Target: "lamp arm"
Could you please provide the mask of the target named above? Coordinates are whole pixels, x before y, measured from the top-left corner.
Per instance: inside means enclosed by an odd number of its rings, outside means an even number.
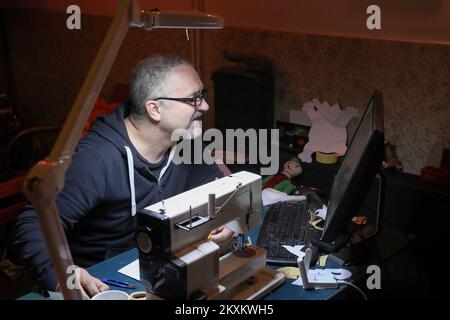
[[[62,293],[65,299],[82,299],[80,287],[71,285],[71,275],[67,273],[73,261],[64,231],[61,224],[58,210],[55,201],[64,184],[64,175],[71,162],[71,157],[78,142],[83,128],[98,96],[130,25],[138,20],[140,15],[138,5],[132,0],[120,0],[113,21],[92,65],[80,91],[49,156],[44,160],[37,163],[29,172],[25,180],[23,189],[24,193],[32,204],[37,214],[44,237],[46,242],[56,275],[57,280],[60,285]]]

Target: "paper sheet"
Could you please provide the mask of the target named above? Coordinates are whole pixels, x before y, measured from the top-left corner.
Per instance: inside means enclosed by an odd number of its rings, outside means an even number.
[[[262,201],[264,206],[270,205],[281,201],[302,201],[306,200],[306,196],[300,195],[295,196],[293,195],[288,195],[285,193],[272,188],[267,188],[262,191]]]
[[[325,272],[321,269],[318,269],[314,270],[308,270],[308,279],[310,283],[316,283],[325,282],[329,283],[334,281],[335,280],[331,273]],[[298,278],[298,279],[291,283],[294,285],[303,286],[303,282],[301,277]],[[315,288],[318,289],[322,289],[320,288]]]
[[[287,279],[291,279],[295,280],[299,278],[300,276],[299,268],[297,267],[293,267],[290,266],[286,267],[282,267],[276,270],[279,272],[282,272],[285,276]]]
[[[326,220],[327,212],[327,205],[326,207],[325,203],[321,209],[317,209],[315,212],[315,214],[319,217],[324,220]]]
[[[319,261],[318,264],[320,267],[324,267],[325,266],[327,261],[328,255],[323,255],[319,257]]]
[[[122,268],[117,271],[136,280],[140,281],[140,276],[139,261],[137,258],[136,260]]]
[[[334,279],[335,280],[343,280],[348,278],[353,274],[349,270],[343,269],[317,269],[311,270],[311,268],[308,272],[308,278],[310,283],[330,282]],[[303,286],[303,282],[300,276],[296,281],[292,282],[293,285]]]
[[[60,292],[58,292],[48,291],[49,296],[50,300],[64,300],[63,294]]]
[[[337,280],[344,280],[348,278],[352,275],[351,271],[344,269],[324,269],[324,271],[330,272],[334,277]]]
[[[291,253],[297,256],[298,257],[303,258],[305,255],[306,254],[302,251],[300,250],[305,246],[303,245],[298,245],[294,246],[286,245],[282,245],[282,247],[289,251]]]

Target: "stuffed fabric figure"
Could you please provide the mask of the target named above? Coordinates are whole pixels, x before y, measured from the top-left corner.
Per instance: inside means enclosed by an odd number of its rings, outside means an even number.
[[[262,189],[271,188],[289,194],[295,190],[296,186],[291,183],[292,177],[299,176],[302,172],[302,168],[297,158],[293,158],[284,164],[283,171],[279,174],[266,177],[262,181]]]
[[[312,123],[309,133],[309,141],[304,147],[302,152],[298,156],[304,163],[312,163],[312,153],[319,151],[326,153],[336,153],[341,156],[345,155],[347,148],[346,144],[347,138],[347,131],[346,127],[349,121],[358,114],[357,110],[353,107],[349,107],[342,110],[341,109],[338,104],[331,106],[326,102],[322,103],[319,100],[315,99],[304,104],[303,109],[308,115]]]

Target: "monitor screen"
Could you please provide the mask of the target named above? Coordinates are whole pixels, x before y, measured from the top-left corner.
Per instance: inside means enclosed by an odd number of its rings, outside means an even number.
[[[328,204],[327,215],[323,232],[318,246],[330,252],[335,251],[340,244],[335,240],[341,235],[346,233],[348,225],[351,220],[357,213],[374,181],[375,176],[378,173],[384,157],[384,133],[383,110],[383,100],[381,92],[375,91],[368,104],[361,119],[338,171],[334,179]]]

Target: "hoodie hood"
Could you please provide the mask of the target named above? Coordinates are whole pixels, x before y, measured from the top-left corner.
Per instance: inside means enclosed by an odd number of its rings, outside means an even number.
[[[128,153],[131,151],[133,160],[132,163],[134,168],[140,172],[147,171],[150,164],[147,160],[140,155],[131,142],[128,135],[124,120],[130,113],[131,101],[129,100],[121,104],[116,110],[109,114],[98,117],[86,138],[91,139],[99,138],[104,139],[110,142],[119,150],[123,157],[129,159]],[[173,147],[167,163],[170,164],[173,157],[174,152]],[[167,168],[166,168],[161,171],[160,176],[156,178],[160,180]],[[125,148],[126,145],[129,149],[129,151]]]
[[[119,150],[123,157],[127,157],[127,153],[125,146],[129,147],[133,154],[133,166],[138,170],[145,169],[150,163],[140,155],[134,147],[129,138],[128,135],[124,120],[130,113],[131,101],[129,100],[123,103],[115,110],[112,113],[98,117],[94,123],[87,138],[90,136],[97,136],[110,142]]]
[[[130,191],[130,199],[131,215],[135,217],[136,211],[136,193],[134,179],[134,169],[145,174],[150,170],[148,168],[150,163],[139,154],[131,142],[128,135],[124,120],[130,113],[131,101],[129,100],[120,105],[116,110],[109,114],[99,117],[91,129],[91,135],[104,139],[112,143],[120,152],[122,156],[126,158],[128,170],[128,176]],[[160,172],[158,177],[155,177],[159,184],[162,177],[171,163],[175,152],[175,148],[172,148],[166,162]]]

